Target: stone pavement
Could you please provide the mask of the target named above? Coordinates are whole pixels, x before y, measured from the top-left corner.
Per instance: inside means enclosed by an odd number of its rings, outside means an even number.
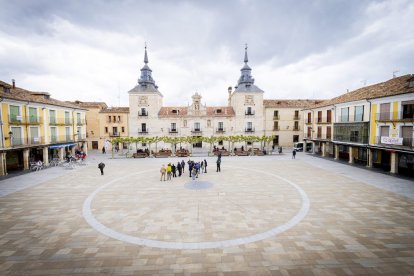
[[[290,154],[258,157],[223,157],[221,174],[215,172],[215,158],[208,158],[208,173],[199,175],[200,189],[192,183],[187,170],[182,177],[163,182],[159,180],[159,166],[177,159],[120,159],[110,160],[105,156],[92,153],[86,166],[72,170],[53,168],[0,181],[0,275],[97,274],[148,275],[344,275],[378,274],[399,275],[414,274],[414,182],[298,153],[296,160],[292,160]],[[97,165],[102,159],[107,164],[104,177],[100,175]]]

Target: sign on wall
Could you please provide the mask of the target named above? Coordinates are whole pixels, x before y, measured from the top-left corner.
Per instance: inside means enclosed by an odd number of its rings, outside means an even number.
[[[401,145],[403,144],[403,138],[395,137],[393,137],[381,136],[381,143],[384,144]]]

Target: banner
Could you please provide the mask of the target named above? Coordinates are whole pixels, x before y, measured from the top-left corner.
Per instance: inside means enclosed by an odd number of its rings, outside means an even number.
[[[398,145],[402,145],[403,143],[403,138],[395,137],[391,137],[381,136],[381,144],[387,144]]]

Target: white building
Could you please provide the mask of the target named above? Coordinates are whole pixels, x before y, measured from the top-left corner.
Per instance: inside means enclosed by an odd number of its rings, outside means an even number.
[[[144,63],[138,83],[134,88],[129,91],[129,106],[130,110],[129,127],[129,136],[136,137],[146,135],[151,137],[170,136],[202,136],[206,137],[217,136],[237,136],[241,135],[248,136],[274,136],[273,144],[288,147],[292,147],[294,142],[302,140],[303,132],[299,131],[303,121],[300,110],[318,102],[310,100],[264,100],[264,91],[254,84],[254,79],[251,74],[252,69],[248,65],[247,47],[245,48],[244,65],[241,70],[241,74],[236,87],[228,89],[228,106],[206,106],[201,103],[202,96],[196,93],[192,96],[192,103],[188,106],[163,106],[163,97],[152,77],[152,71],[149,67],[147,51],[145,46]],[[282,129],[271,128],[281,119],[283,120]],[[201,143],[193,144],[194,148],[208,149]],[[260,143],[252,143],[251,147],[260,147]],[[160,143],[160,147],[170,147],[169,143],[165,145]],[[235,143],[236,148],[245,144],[243,143]],[[279,112],[283,117],[273,115]],[[228,147],[225,142],[224,147]]]

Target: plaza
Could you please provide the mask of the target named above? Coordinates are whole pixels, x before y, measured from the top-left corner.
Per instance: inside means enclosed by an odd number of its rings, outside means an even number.
[[[55,167],[5,179],[0,182],[0,275],[92,274],[149,275],[351,275],[372,274],[405,275],[414,273],[414,188],[413,181],[299,152],[293,161],[289,152],[279,155],[263,156],[223,157],[220,174],[216,172],[215,157],[192,157],[194,161],[208,160],[207,172],[194,181],[189,177],[187,166],[183,176],[160,182],[159,168],[164,164],[181,162],[182,158],[161,158],[129,159],[91,151],[86,165],[71,169]],[[97,166],[102,161],[106,164],[105,173],[102,177]]]

